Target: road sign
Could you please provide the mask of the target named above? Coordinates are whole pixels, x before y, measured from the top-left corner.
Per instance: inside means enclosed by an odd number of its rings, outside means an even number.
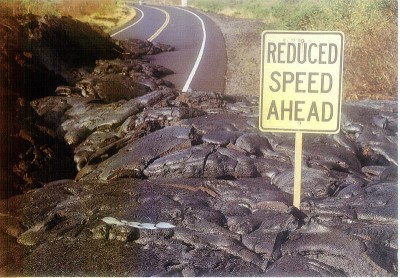
[[[340,130],[340,121],[342,89],[343,55],[344,35],[340,32],[268,31],[264,31],[262,35],[260,110],[260,119],[259,126],[262,131],[279,132],[336,133]]]
[[[266,31],[262,32],[261,64],[260,108],[259,125],[261,131],[272,132],[295,132],[294,178],[293,205],[300,209],[301,197],[302,137],[303,133],[322,133],[333,134],[339,132],[340,128],[344,40],[344,35],[340,32]]]

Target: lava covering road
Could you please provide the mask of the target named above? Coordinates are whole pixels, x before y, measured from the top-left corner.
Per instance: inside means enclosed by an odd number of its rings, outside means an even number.
[[[302,196],[301,211],[292,207],[294,134],[261,133],[258,129],[258,98],[202,91],[182,92],[165,79],[172,71],[145,60],[144,55],[173,51],[171,46],[129,39],[118,42],[121,55],[116,59],[98,59],[94,64],[63,69],[73,77],[68,84],[60,84],[52,95],[33,98],[26,102],[40,122],[19,137],[32,155],[18,156],[17,160],[34,162],[49,173],[45,158],[53,147],[42,148],[42,141],[30,140],[37,129],[63,142],[72,154],[77,173],[74,178],[60,177],[35,189],[0,201],[0,275],[5,276],[284,276],[397,276],[397,233],[398,179],[397,170],[398,114],[396,101],[366,101],[348,102],[343,105],[341,133],[334,135],[304,135]],[[46,28],[46,19],[40,19],[35,34]],[[41,184],[41,175],[35,175],[31,178]],[[21,168],[21,172],[31,177],[29,169]]]

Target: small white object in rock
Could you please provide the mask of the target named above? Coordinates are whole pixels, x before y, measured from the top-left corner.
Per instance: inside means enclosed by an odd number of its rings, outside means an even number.
[[[171,228],[175,228],[175,226],[169,223],[165,222],[161,222],[155,225],[157,226],[155,227],[159,228],[164,229],[162,228],[166,229]]]
[[[155,230],[153,229],[157,229],[155,226],[155,224],[149,223],[141,223],[140,226],[141,228]]]
[[[108,224],[113,225],[124,225],[123,223],[116,219],[112,217],[105,217],[101,220]]]
[[[121,222],[125,225],[136,228],[141,228],[141,223],[137,222],[130,222],[125,220],[121,220]]]
[[[149,223],[131,222],[124,220],[120,221],[112,217],[103,217],[102,221],[110,225],[115,225],[119,226],[121,225],[128,226],[141,229],[148,229],[152,230],[159,229],[164,229],[175,228],[176,226],[166,222],[160,222],[157,224]]]

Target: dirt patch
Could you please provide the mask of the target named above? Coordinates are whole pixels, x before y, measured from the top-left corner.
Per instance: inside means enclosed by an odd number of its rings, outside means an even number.
[[[262,31],[266,29],[266,25],[262,22],[257,20],[239,19],[213,13],[206,13],[220,28],[224,36],[228,60],[227,71],[227,80],[225,92],[227,94],[232,94],[236,95],[243,94],[250,96],[259,96],[260,76],[260,35]]]

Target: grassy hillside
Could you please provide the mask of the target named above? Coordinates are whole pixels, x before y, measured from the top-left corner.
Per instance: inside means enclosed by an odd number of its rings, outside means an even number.
[[[0,0],[0,9],[1,13],[15,14],[28,13],[30,12],[34,14],[41,15],[49,14],[59,16],[71,16],[84,22],[97,25],[105,31],[108,32],[132,19],[135,15],[135,10],[127,6],[124,1],[120,0]]]
[[[385,97],[391,99],[397,98],[397,32],[397,10],[398,4],[397,0],[194,0],[188,2],[193,6],[200,9],[237,17],[258,19],[263,21],[268,29],[277,30],[338,30],[344,32],[346,39],[345,48],[344,91],[347,99],[368,98],[372,99]]]

